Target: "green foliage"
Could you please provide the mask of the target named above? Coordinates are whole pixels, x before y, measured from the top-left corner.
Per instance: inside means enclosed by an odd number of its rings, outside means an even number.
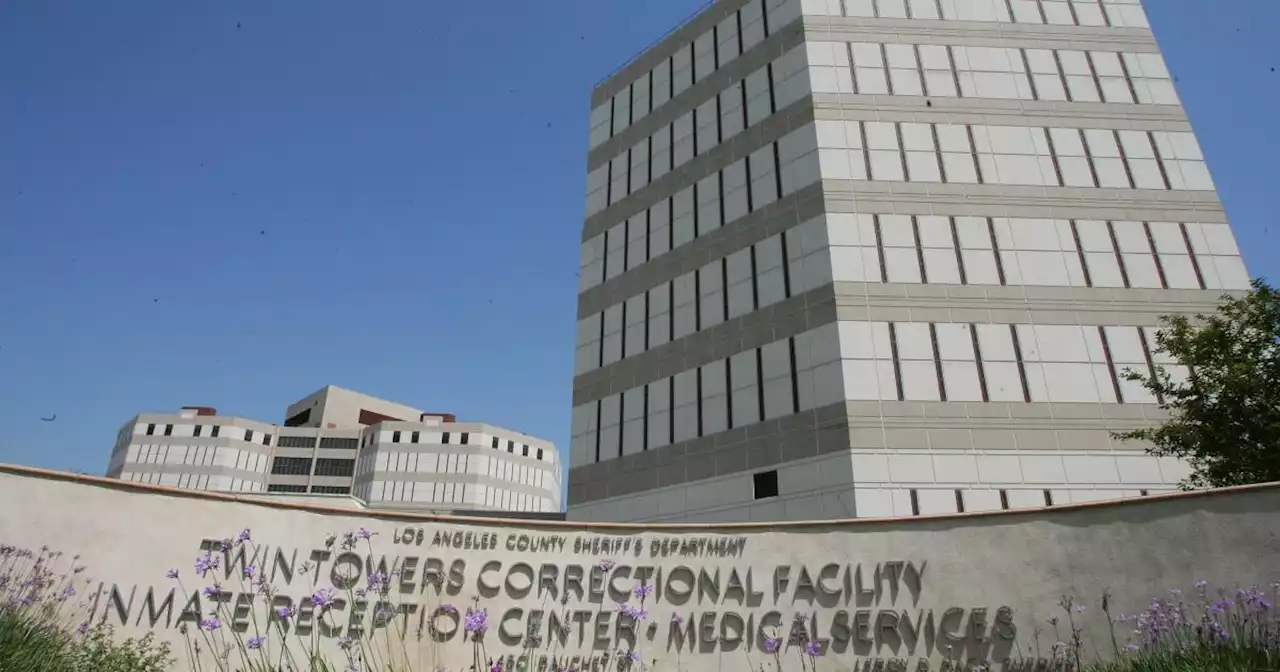
[[[1116,661],[1085,666],[1082,672],[1251,672],[1280,669],[1280,656],[1274,648],[1268,648],[1257,642],[1248,642],[1238,645],[1215,645],[1206,643],[1187,649],[1164,649],[1145,651],[1124,657]]]
[[[64,659],[70,640],[62,633],[45,623],[12,609],[0,609],[0,672],[23,672],[31,670],[48,670],[58,672],[68,668],[59,667],[58,663]]]
[[[56,626],[51,620],[41,617],[39,610],[0,609],[0,672],[164,672],[171,668],[173,661],[167,644],[157,644],[151,634],[139,640],[130,639],[114,643],[112,627],[106,626],[90,629],[83,635],[71,634]]]
[[[170,668],[172,661],[168,644],[158,644],[150,633],[139,639],[128,639],[118,643],[113,641],[113,632],[111,626],[101,626],[92,629],[80,640],[70,647],[67,657],[70,663],[70,669],[76,672],[163,672]]]
[[[1143,440],[1152,444],[1147,451],[1154,455],[1179,457],[1189,463],[1193,471],[1182,485],[1185,489],[1280,481],[1280,294],[1260,279],[1254,282],[1252,291],[1242,298],[1224,297],[1215,315],[1167,316],[1157,340],[1158,349],[1188,368],[1188,376],[1175,378],[1162,366],[1147,375],[1129,369],[1127,379],[1139,382],[1159,400],[1161,406],[1171,417],[1159,427],[1113,433],[1117,438]]]

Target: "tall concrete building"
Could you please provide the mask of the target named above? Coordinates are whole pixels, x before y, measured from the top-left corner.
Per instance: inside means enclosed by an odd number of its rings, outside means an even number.
[[[221,415],[209,407],[185,407],[177,414],[139,414],[119,431],[106,475],[130,481],[223,492],[305,495],[348,495],[369,508],[409,510],[486,511],[551,514],[561,511],[561,465],[555,446],[546,440],[483,423],[458,422],[452,414],[427,412],[329,385],[289,406],[282,425]]]
[[[1113,441],[1108,431],[1153,425],[1162,418],[1156,400],[1122,374],[1167,366],[1175,376],[1186,373],[1159,352],[1154,338],[1160,315],[1212,311],[1224,290],[1246,290],[1249,279],[1197,142],[1138,0],[719,0],[597,85],[592,95],[568,496],[570,518],[627,521],[721,521],[912,515],[1041,506],[1169,491],[1186,473],[1185,464],[1146,456],[1141,445]]]

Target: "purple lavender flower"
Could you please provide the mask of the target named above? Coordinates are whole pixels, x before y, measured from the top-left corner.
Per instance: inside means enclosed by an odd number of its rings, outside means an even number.
[[[245,528],[237,537],[237,541],[241,543],[249,541],[251,537],[249,528]]]
[[[489,672],[504,672],[504,666],[500,660],[493,663],[489,668]]]
[[[223,539],[220,543],[220,550],[224,552],[228,552],[233,544],[231,539]]]
[[[166,573],[166,577],[170,579],[178,579],[179,573],[176,568],[170,568]]]
[[[76,629],[76,633],[80,635],[86,635],[90,628],[90,622],[86,620],[80,623]]]
[[[215,617],[211,617],[200,621],[200,627],[205,630],[211,632],[218,629],[222,626],[221,622]]]
[[[471,609],[469,608],[464,618],[464,631],[470,634],[477,639],[483,636],[488,627],[487,620],[487,611],[484,609]]]
[[[764,648],[767,653],[775,653],[778,651],[780,642],[779,638],[771,637],[765,637],[764,642]]]
[[[457,608],[452,605],[448,604],[444,604],[439,607],[439,611],[442,613],[453,614],[457,614]]]
[[[653,586],[646,583],[642,583],[635,588],[634,593],[635,597],[642,600],[651,594],[653,590]]]
[[[340,649],[345,651],[351,649],[353,645],[353,641],[351,637],[347,636],[343,636],[339,638],[337,643]]]
[[[196,571],[203,577],[211,570],[219,568],[220,564],[220,560],[218,556],[207,553],[205,555],[198,558],[195,565]]]
[[[329,610],[332,606],[336,598],[335,592],[331,589],[325,588],[316,591],[311,598],[312,604],[323,612]]]
[[[679,626],[683,625],[684,619],[681,615],[673,613],[671,616],[670,621],[673,625]]]
[[[371,573],[367,578],[367,590],[370,592],[376,592],[384,595],[389,589],[390,585],[390,578],[386,573],[380,572]]]
[[[599,569],[606,572],[610,570],[615,566],[615,562],[611,560],[607,559],[603,559],[598,562],[597,567]]]
[[[1239,601],[1249,612],[1266,611],[1270,609],[1272,605],[1266,598],[1264,593],[1259,590],[1257,586],[1253,586],[1247,589],[1236,590],[1236,594]]]
[[[243,577],[246,579],[253,579],[254,576],[257,569],[255,564],[250,564],[245,566],[243,570]]]
[[[806,653],[811,657],[817,657],[822,655],[822,647],[821,643],[815,640],[816,641],[810,641],[806,647]]]
[[[255,636],[247,639],[246,644],[247,648],[255,650],[260,649],[265,641],[265,637]]]
[[[276,613],[280,619],[287,620],[296,614],[296,609],[292,606],[288,606],[286,607],[279,607],[276,609]]]
[[[78,594],[74,587],[70,586],[66,586],[61,592],[60,597],[61,600],[65,600]]]
[[[209,586],[203,589],[202,594],[207,598],[212,598],[217,597],[220,593],[220,586],[216,585]]]
[[[366,528],[362,527],[357,531],[357,536],[361,539],[370,539],[373,534]]]
[[[648,616],[648,612],[640,606],[623,605],[620,610],[622,614],[633,619],[636,622],[647,620]]]

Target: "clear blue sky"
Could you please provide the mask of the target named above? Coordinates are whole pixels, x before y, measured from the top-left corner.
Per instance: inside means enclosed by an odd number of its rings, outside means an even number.
[[[213,405],[224,413],[280,422],[285,405],[327,383],[548,437],[567,450],[589,95],[592,84],[698,7],[702,0],[495,2],[338,2],[10,0],[0,4],[0,461],[102,473],[117,431],[137,411],[171,411],[184,404]],[[1279,3],[1256,0],[1148,0],[1147,7],[1254,275],[1275,275],[1280,226],[1273,226],[1280,101]]]

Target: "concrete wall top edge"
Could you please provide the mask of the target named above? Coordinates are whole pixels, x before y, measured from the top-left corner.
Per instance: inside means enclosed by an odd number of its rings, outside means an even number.
[[[751,523],[675,524],[598,523],[539,520],[384,511],[369,509],[357,512],[376,519],[429,521],[462,524],[564,528],[584,530],[618,529],[623,530],[654,530],[671,532],[717,530],[741,531],[786,529],[791,530],[820,527],[832,528],[852,526],[920,526],[932,522],[951,520],[976,522],[996,518],[1012,521],[1019,516],[1066,518],[1078,513],[1103,508],[1125,509],[1143,507],[1175,499],[1216,498],[1239,492],[1280,490],[1280,482],[1199,491],[1152,495],[1139,499],[1115,500],[1057,506],[1048,509],[1000,511],[919,516],[910,518],[875,518]],[[174,487],[133,483],[110,478],[0,463],[0,473],[29,478],[76,482],[92,486],[143,493],[196,499],[230,501],[268,507],[324,514],[351,516],[353,509],[297,502],[265,501],[261,495],[240,495],[190,490]]]

